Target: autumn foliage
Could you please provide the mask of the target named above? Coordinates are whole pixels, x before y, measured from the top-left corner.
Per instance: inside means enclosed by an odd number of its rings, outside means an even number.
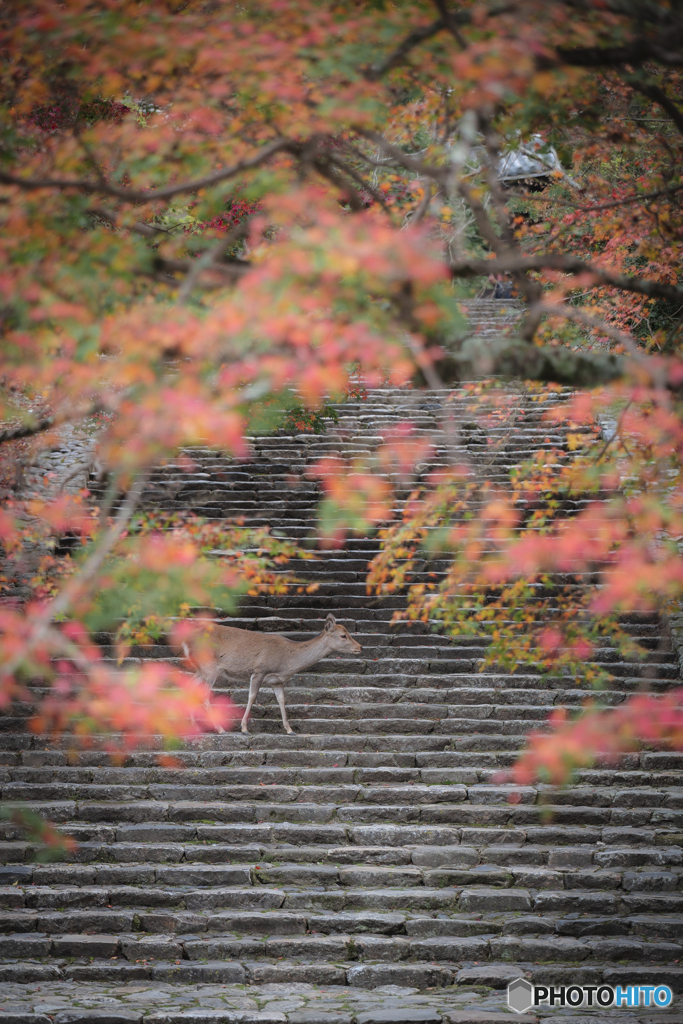
[[[135,743],[148,730],[173,736],[228,723],[231,715],[182,672],[150,662],[137,669],[104,666],[94,636],[106,628],[124,645],[209,603],[230,609],[247,588],[280,587],[293,546],[231,526],[224,545],[201,523],[143,521],[137,510],[150,469],[201,443],[244,458],[247,428],[271,401],[292,429],[311,429],[329,397],[383,382],[418,387],[500,376],[578,389],[563,414],[572,454],[552,446],[501,490],[468,481],[459,468],[420,483],[401,521],[390,527],[368,583],[381,592],[408,588],[408,617],[437,621],[446,631],[481,628],[491,635],[490,660],[575,671],[601,635],[628,644],[617,623],[623,610],[671,610],[683,592],[681,321],[683,20],[677,7],[662,3],[480,2],[361,3],[272,0],[258,4],[113,0],[30,0],[0,14],[0,233],[2,513],[4,605],[0,614],[1,701],[15,699],[36,676],[51,687],[34,727],[122,733]],[[385,524],[396,501],[378,466],[402,487],[426,453],[405,424],[370,465],[321,463],[323,534],[335,544],[344,530]],[[64,423],[92,425],[104,493],[27,498],[15,469],[54,442]],[[525,313],[517,326],[496,338],[471,335],[462,309],[492,276],[508,281]],[[541,179],[500,182],[500,158],[524,145],[543,160],[554,149],[559,159]],[[643,735],[641,698],[617,720],[605,712],[587,749],[601,749],[599,737]],[[433,587],[411,583],[412,564],[426,552],[449,560],[447,579]],[[473,418],[495,415],[495,387],[472,388]],[[557,584],[557,617],[549,624],[536,592]],[[669,722],[674,701],[648,698],[647,715]],[[524,765],[529,778],[546,756],[537,741]],[[592,501],[576,515],[566,515],[567,501],[588,494]],[[655,738],[679,746],[680,733],[661,724]],[[74,542],[68,556],[55,553],[66,529]],[[466,519],[472,501],[484,512]]]

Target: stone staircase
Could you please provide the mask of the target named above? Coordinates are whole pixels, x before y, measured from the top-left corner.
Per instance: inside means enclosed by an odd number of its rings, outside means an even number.
[[[661,982],[683,991],[683,755],[646,750],[578,774],[574,785],[513,787],[492,782],[556,706],[578,707],[591,691],[582,680],[529,670],[480,672],[487,637],[447,638],[420,624],[391,624],[402,596],[368,597],[365,584],[368,560],[380,549],[375,537],[349,537],[345,545],[290,567],[321,584],[315,594],[248,599],[232,623],[305,640],[333,613],[364,647],[358,659],[327,658],[287,686],[288,713],[296,736],[284,735],[272,691],[262,690],[251,721],[252,736],[208,734],[174,752],[178,767],[162,766],[159,738],[119,761],[69,735],[52,744],[26,730],[32,705],[17,705],[0,718],[2,801],[37,809],[78,841],[78,849],[61,862],[39,863],[17,825],[0,821],[1,1022],[219,1021],[307,1024],[502,1020],[507,981],[522,974],[540,983]],[[154,473],[143,501],[154,509],[189,509],[210,518],[244,517],[244,528],[261,525],[304,542],[314,535],[320,487],[306,472],[324,454],[371,455],[387,429],[406,417],[436,445],[423,473],[452,459],[467,460],[473,474],[506,483],[511,468],[545,446],[567,447],[563,433],[542,420],[545,410],[568,399],[568,391],[517,387],[484,429],[474,421],[466,388],[430,393],[383,388],[338,407],[339,421],[324,434],[254,438],[252,459],[241,464],[210,450],[194,450],[191,474],[171,465]],[[668,627],[654,616],[632,614],[622,624],[649,651],[645,661],[624,661],[607,642],[592,658],[613,677],[600,697],[613,706],[645,684],[658,693],[678,684],[679,670]],[[161,645],[134,649],[131,657],[171,659],[175,652]],[[629,1021],[661,1019],[653,1011],[630,1010]],[[492,312],[480,302],[481,330],[491,329]],[[230,692],[243,707],[246,689]]]

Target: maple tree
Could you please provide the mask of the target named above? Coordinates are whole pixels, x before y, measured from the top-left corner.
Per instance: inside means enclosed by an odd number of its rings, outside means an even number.
[[[272,572],[296,552],[267,536],[230,535],[233,555],[218,564],[207,556],[203,524],[142,522],[135,513],[149,468],[198,443],[245,455],[244,429],[270,400],[294,410],[293,426],[315,428],[317,411],[356,380],[432,385],[495,375],[608,390],[579,393],[567,414],[578,455],[569,462],[550,450],[518,475],[509,494],[473,493],[456,468],[415,496],[402,522],[391,528],[369,581],[375,586],[409,586],[412,559],[426,540],[453,565],[441,589],[410,587],[408,616],[436,618],[451,632],[470,620],[492,629],[491,657],[573,667],[602,632],[617,636],[620,609],[665,607],[682,593],[683,567],[675,539],[681,534],[680,267],[683,22],[679,8],[652,0],[465,2],[372,3],[272,0],[259,4],[31,0],[2,11],[0,26],[0,141],[3,475],[6,499],[0,522],[7,599],[0,613],[1,699],[8,702],[36,673],[52,679],[54,691],[35,728],[75,721],[137,737],[151,726],[169,736],[200,726],[230,719],[230,708],[213,702],[202,720],[207,694],[181,673],[151,662],[136,671],[105,666],[92,636],[102,621],[122,621],[121,642],[180,614],[217,585],[227,601],[250,587],[282,586]],[[97,421],[97,457],[109,480],[109,497],[98,511],[86,496],[26,502],[12,483],[12,462],[53,443],[61,424]],[[391,506],[389,488],[367,467],[327,463],[319,468],[328,494],[323,512],[330,537],[344,527],[382,521]],[[461,307],[492,275],[507,275],[526,311],[520,324],[497,338],[471,336]],[[497,171],[501,156],[531,138],[540,159],[554,145],[569,173],[551,169],[543,192],[501,184]],[[543,626],[532,588],[556,572],[588,572],[609,584],[577,583],[552,627]],[[568,520],[550,494],[596,496],[587,510]],[[486,514],[451,531],[442,524],[476,497]],[[377,456],[388,465],[406,459],[409,427]],[[618,425],[609,444],[594,440],[609,406]],[[174,585],[163,601],[150,581],[171,566]],[[120,603],[94,600],[105,579],[117,579]],[[67,526],[77,543],[68,556],[54,555],[54,543]],[[474,607],[483,587],[499,596]],[[142,607],[142,589],[159,599]],[[10,600],[22,578],[22,601]]]

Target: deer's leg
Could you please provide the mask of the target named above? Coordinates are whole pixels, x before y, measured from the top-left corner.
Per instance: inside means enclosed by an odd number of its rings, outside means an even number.
[[[220,665],[216,664],[209,669],[203,670],[200,666],[195,673],[196,678],[206,683],[212,691],[221,673]],[[210,710],[210,701],[208,698],[204,703],[204,708],[208,714]],[[226,732],[219,724],[215,729],[220,733]],[[196,724],[196,721],[192,715],[193,724]]]
[[[221,671],[219,666],[216,664],[206,671],[200,666],[196,666],[193,674],[194,678],[207,684],[212,691]],[[192,664],[192,659],[187,645],[183,643],[183,650],[186,660]],[[204,708],[207,713],[207,717],[210,710],[210,701],[208,698],[204,703]],[[219,733],[224,733],[225,731],[220,725],[216,727]],[[191,715],[192,724],[196,726],[196,719],[194,715]]]
[[[252,708],[257,696],[264,677],[262,672],[254,672],[251,674],[247,707],[244,714],[241,724],[241,732],[248,735],[248,722]]]
[[[207,713],[207,717],[210,713],[210,700],[208,699],[204,702],[204,707]],[[225,729],[220,725],[218,723],[215,727],[216,731],[221,734],[225,733]]]
[[[272,688],[280,708],[283,725],[287,734],[293,734],[293,731],[288,721],[285,704],[284,683],[271,683]]]

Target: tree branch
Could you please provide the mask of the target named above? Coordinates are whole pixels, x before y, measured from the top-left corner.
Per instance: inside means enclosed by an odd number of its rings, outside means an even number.
[[[434,3],[440,14],[443,22],[445,26],[462,49],[466,48],[467,44],[459,30],[457,22],[457,16],[449,11],[445,0],[434,0]]]
[[[41,418],[33,423],[7,428],[0,431],[0,443],[4,443],[9,441],[33,436],[47,431],[56,426],[92,415],[102,411],[103,407],[99,401],[94,401],[85,409],[79,412],[74,411],[69,413],[57,414]]]
[[[217,262],[230,246],[246,235],[248,228],[248,218],[236,226],[223,237],[218,239],[203,255],[190,262],[190,267],[177,294],[177,303],[182,304],[187,302],[203,271],[220,266]]]
[[[672,51],[649,40],[642,38],[623,46],[609,47],[576,47],[570,49],[559,47],[555,50],[557,62],[579,67],[610,67],[627,64],[639,66],[649,59],[670,66],[680,66],[683,62],[683,55],[680,51]],[[542,58],[536,62],[542,68],[546,68],[555,62]]]
[[[310,163],[321,176],[335,185],[344,196],[349,205],[354,212],[361,212],[364,208],[363,203],[353,185],[335,168],[335,164],[326,156],[316,156]]]
[[[480,128],[483,134],[487,157],[485,171],[493,206],[498,220],[501,241],[508,254],[521,255],[519,243],[515,237],[505,199],[497,174],[497,168],[500,158],[500,151],[497,138],[491,127],[488,118],[480,111],[478,117]],[[533,340],[539,321],[533,310],[534,304],[538,302],[542,291],[539,283],[531,279],[526,271],[514,272],[514,278],[528,305],[526,317],[520,331],[520,336],[529,341]]]
[[[630,353],[634,358],[645,357],[645,353],[639,350],[632,337],[624,332],[575,307],[556,304],[545,304],[541,302],[538,305],[538,313],[553,316],[558,316],[579,322],[593,329],[599,330],[601,333],[627,348]]]
[[[164,200],[185,192],[192,192],[225,181],[261,164],[277,153],[288,148],[292,144],[286,139],[278,139],[258,151],[253,157],[240,161],[234,165],[193,181],[157,189],[139,190],[124,188],[107,182],[95,181],[88,179],[68,179],[48,178],[40,179],[19,177],[0,170],[0,184],[12,185],[27,190],[33,190],[49,188],[74,189],[82,192],[113,196],[131,202],[144,202]]]
[[[335,154],[329,161],[358,184],[360,188],[366,190],[371,197],[388,213],[391,212],[382,193],[377,190],[350,166],[343,161]]]
[[[679,132],[683,135],[683,113],[677,105],[667,95],[662,88],[655,84],[638,82],[633,76],[625,76],[625,79],[632,88],[637,92],[656,103],[666,112],[674,123]]]
[[[5,676],[13,675],[25,659],[36,646],[44,640],[52,628],[51,624],[54,619],[65,614],[84,589],[95,576],[121,536],[136,508],[146,482],[146,475],[142,474],[133,484],[113,523],[77,574],[72,576],[57,596],[43,607],[42,611],[33,617],[31,624],[31,631],[22,650],[0,669],[0,673]]]
[[[445,184],[448,171],[446,167],[437,167],[431,166],[405,152],[385,139],[379,132],[359,128],[357,133],[375,144],[405,168],[413,171],[419,175],[432,178],[441,184]]]
[[[128,230],[149,239],[154,239],[160,234],[171,234],[171,232],[167,229],[137,221],[132,224],[120,224],[114,214],[103,208],[94,206],[89,208],[88,213],[92,216],[96,217],[104,221],[112,227],[116,229]]]
[[[470,277],[487,275],[491,273],[509,273],[521,270],[553,270],[576,275],[583,274],[592,275],[595,279],[595,283],[655,298],[662,298],[677,302],[683,302],[683,289],[660,281],[653,281],[610,272],[571,256],[548,253],[529,256],[522,256],[502,254],[491,260],[481,259],[463,260],[451,263],[450,267],[453,277]]]
[[[228,262],[217,262],[215,260],[208,265],[200,267],[202,273],[215,273],[228,282],[233,282],[238,279],[250,269],[251,264],[246,261],[236,260]],[[153,263],[153,270],[167,274],[173,283],[172,274],[188,274],[197,265],[197,260],[184,260],[164,257],[155,253]],[[219,282],[214,287],[221,287],[223,282]]]
[[[647,193],[637,193],[620,200],[615,200],[590,206],[580,206],[572,200],[557,197],[550,200],[547,196],[508,192],[509,197],[521,199],[525,201],[550,203],[572,207],[579,214],[596,212],[633,204],[644,201],[677,194],[683,190],[683,184],[670,186]]]
[[[427,214],[432,200],[432,183],[430,180],[425,187],[423,196],[413,215],[409,217],[409,223],[413,225],[421,222]]]
[[[447,27],[442,17],[428,25],[416,29],[407,36],[391,54],[380,63],[373,65],[365,71],[365,77],[370,81],[376,81],[392,68],[401,63],[411,50],[416,46],[437,34]]]
[[[564,347],[538,347],[516,338],[501,337],[484,339],[476,335],[466,341],[459,352],[446,355],[434,364],[440,378],[446,383],[496,376],[501,376],[581,387],[594,387],[609,383],[623,376],[627,366],[625,358],[611,354],[594,355]]]

